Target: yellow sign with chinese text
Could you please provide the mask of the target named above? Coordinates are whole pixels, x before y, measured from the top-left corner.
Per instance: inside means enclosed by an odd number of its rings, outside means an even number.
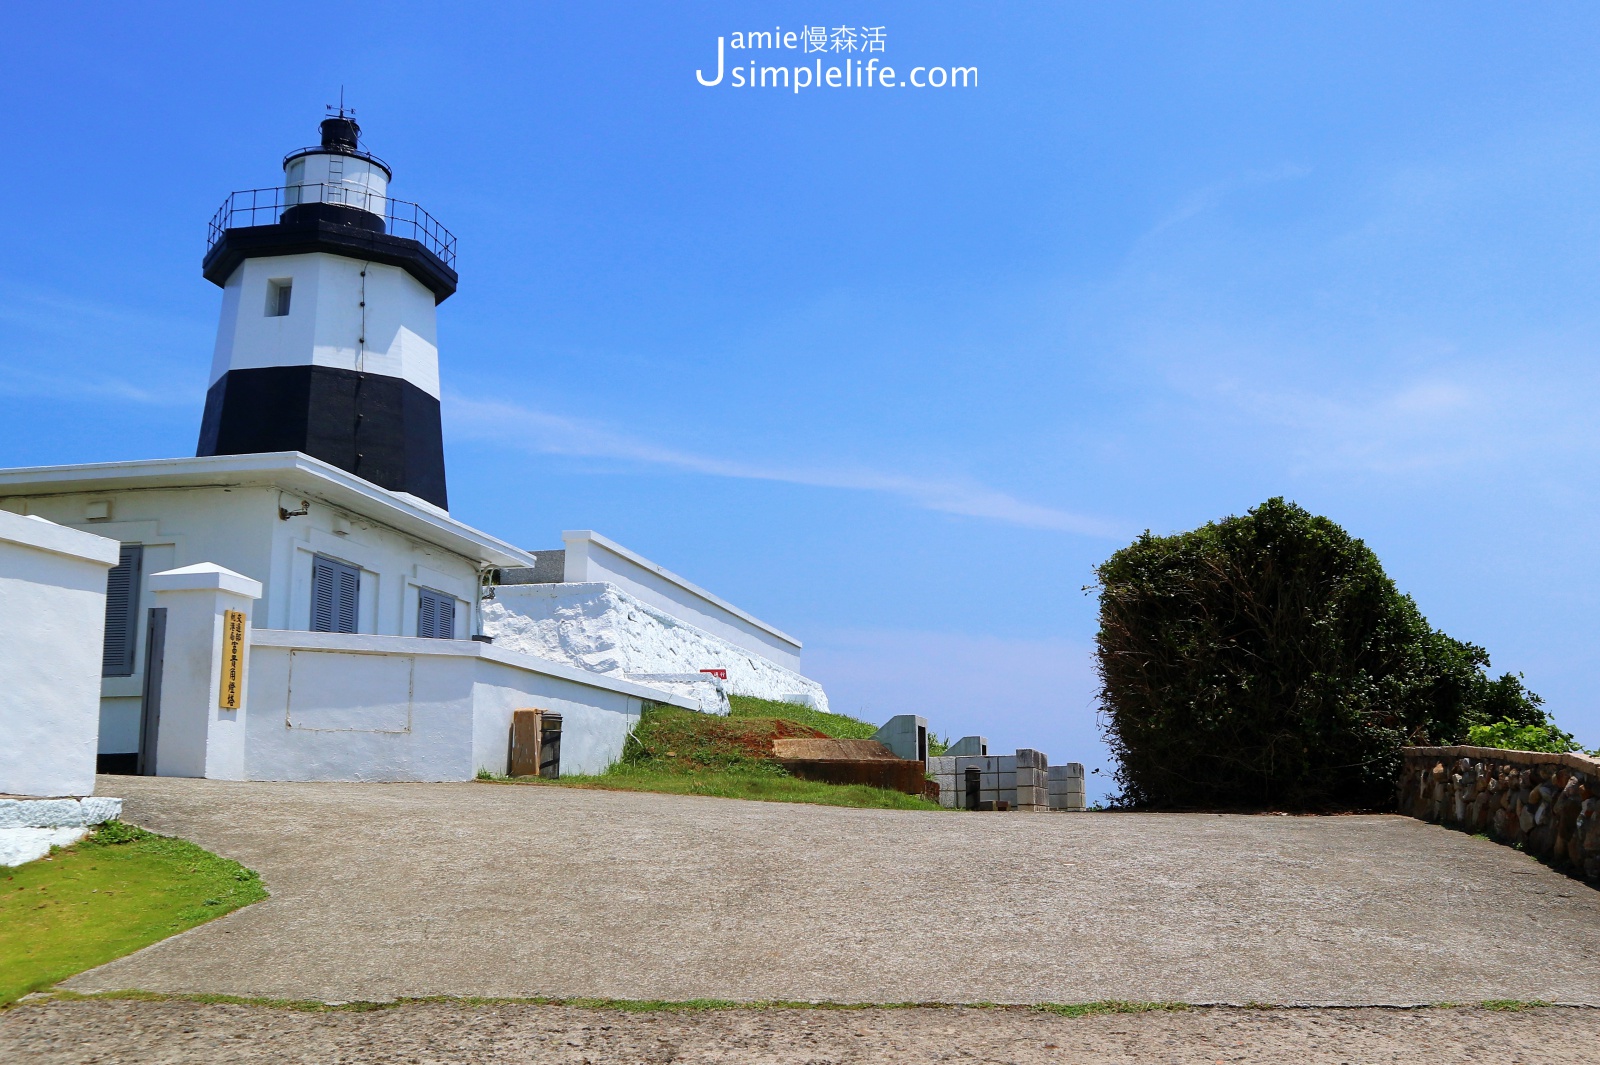
[[[228,609],[224,614],[224,624],[219,709],[236,710],[241,707],[246,620],[245,613]]]

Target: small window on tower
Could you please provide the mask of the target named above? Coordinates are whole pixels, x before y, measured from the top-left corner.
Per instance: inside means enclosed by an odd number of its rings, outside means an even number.
[[[266,308],[265,312],[267,316],[287,316],[290,312],[292,285],[292,279],[274,279],[268,281]]]

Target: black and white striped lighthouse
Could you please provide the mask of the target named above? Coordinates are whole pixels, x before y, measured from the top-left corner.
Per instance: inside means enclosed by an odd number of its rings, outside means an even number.
[[[321,123],[321,143],[285,156],[282,186],[233,193],[212,221],[203,275],[224,290],[223,303],[197,455],[298,451],[319,458],[378,485],[445,509],[447,500],[440,417],[436,306],[456,291],[455,239],[419,206],[388,197],[391,167],[363,149],[353,113],[341,108]]]

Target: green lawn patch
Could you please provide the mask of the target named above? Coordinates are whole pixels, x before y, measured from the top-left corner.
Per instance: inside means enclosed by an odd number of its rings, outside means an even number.
[[[266,897],[256,873],[183,840],[159,836],[119,822],[110,822],[73,847],[56,850],[51,857],[14,868],[0,868],[0,1005]]]
[[[820,711],[804,705],[730,694],[731,718],[766,718],[786,720],[808,726],[831,738],[846,739],[871,739],[881,726],[842,714]],[[949,746],[948,741],[929,731],[929,755],[942,756]]]
[[[588,776],[565,776],[549,781],[526,778],[513,782],[543,784],[582,788],[673,793],[766,801],[804,803],[862,808],[913,810],[941,810],[940,805],[901,792],[861,785],[836,785],[797,779],[777,768],[773,772],[735,771],[707,772],[691,774],[618,765],[603,774]]]
[[[935,810],[943,808],[918,796],[862,785],[838,785],[795,779],[771,758],[774,738],[869,738],[877,727],[848,717],[819,712],[803,706],[733,695],[734,712],[725,718],[663,705],[647,709],[625,745],[622,759],[600,775],[564,775],[554,782],[523,777],[515,781],[594,789],[660,792],[756,800],[884,809]],[[509,778],[489,777],[504,782]]]
[[[847,739],[871,739],[880,726],[845,715],[825,712],[804,705],[730,694],[729,699],[732,708],[730,717],[734,719],[778,719],[804,725],[830,738]]]

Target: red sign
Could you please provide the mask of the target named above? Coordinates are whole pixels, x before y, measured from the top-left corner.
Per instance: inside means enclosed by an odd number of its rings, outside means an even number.
[[[723,668],[715,668],[711,669],[703,669],[699,671],[702,673],[713,675],[722,680],[727,680],[727,670]]]

